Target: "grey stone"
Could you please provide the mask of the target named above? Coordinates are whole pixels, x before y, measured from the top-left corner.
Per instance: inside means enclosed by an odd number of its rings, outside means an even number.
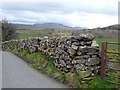
[[[70,65],[67,65],[67,68],[72,68],[74,66]]]
[[[74,56],[76,54],[76,50],[73,49],[73,48],[69,48],[71,49],[68,49],[68,51],[70,55],[70,56]]]
[[[79,42],[75,42],[73,43],[71,43],[73,44],[71,45],[80,46],[80,43]]]
[[[86,65],[95,65],[100,63],[100,59],[98,58],[90,58],[86,61]]]
[[[84,78],[90,76],[91,75],[91,71],[89,70],[85,70],[87,71],[78,71],[77,73],[79,74],[80,78]]]
[[[86,60],[82,59],[80,60],[72,60],[72,64],[81,64],[85,63]]]
[[[86,45],[86,42],[84,41],[80,41],[80,45],[82,46]]]
[[[87,38],[87,40],[92,41],[94,38],[95,37],[91,34],[86,34]]]
[[[29,46],[28,51],[29,49],[29,53],[32,53],[36,51],[36,47],[32,46]]]
[[[86,70],[88,68],[83,64],[76,64],[78,65],[74,65],[74,67],[77,71],[81,70],[80,71]]]
[[[65,65],[66,67],[66,62],[65,64],[64,60],[60,60],[60,66],[64,67]]]
[[[87,41],[86,44],[87,46],[91,46],[92,45],[92,41]]]
[[[71,45],[72,49],[77,50],[78,48],[78,46],[72,45],[72,47]]]
[[[99,47],[99,46],[96,41],[92,41],[92,45],[90,46],[95,47]]]

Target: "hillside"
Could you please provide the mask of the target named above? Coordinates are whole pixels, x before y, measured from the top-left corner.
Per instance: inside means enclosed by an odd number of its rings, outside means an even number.
[[[115,30],[120,30],[120,24],[114,24],[116,25],[112,25],[101,28],[102,29],[108,30],[106,29]]]
[[[41,29],[38,27],[33,25],[21,24],[14,24],[18,31],[19,30],[30,30],[37,29]]]
[[[14,24],[18,30],[26,30],[30,29],[28,30],[39,29],[54,29],[67,30],[78,30],[87,29],[83,27],[72,27],[60,24],[56,23],[44,23],[42,24],[35,24],[31,25],[21,24]]]
[[[46,30],[50,29],[61,30],[82,30],[87,29],[89,28],[83,27],[75,27],[67,26],[62,24],[56,23],[45,23],[41,24],[32,24],[34,25],[30,24],[32,25],[28,24],[30,25],[24,24],[13,24],[16,26],[17,30],[41,30],[48,29]],[[99,26],[99,28],[88,29],[90,30],[96,30],[94,29],[101,30],[120,30],[120,24],[114,24],[116,25],[112,25],[101,28]]]

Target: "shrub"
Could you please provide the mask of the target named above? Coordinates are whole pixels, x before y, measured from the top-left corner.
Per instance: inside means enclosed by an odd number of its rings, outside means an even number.
[[[5,19],[4,19],[0,22],[2,25],[2,41],[7,41],[13,39],[15,39],[16,35],[16,28],[13,24],[9,22]]]

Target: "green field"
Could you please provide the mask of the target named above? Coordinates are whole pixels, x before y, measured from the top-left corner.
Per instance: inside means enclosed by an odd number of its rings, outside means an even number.
[[[17,39],[26,39],[30,37],[41,37],[48,36],[48,37],[52,35],[53,31],[51,30],[17,30]]]
[[[118,42],[118,38],[95,38],[95,39],[100,46],[102,43],[103,42]]]

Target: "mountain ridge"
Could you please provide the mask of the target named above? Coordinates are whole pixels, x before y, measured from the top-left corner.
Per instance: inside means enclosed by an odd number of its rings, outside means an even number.
[[[77,30],[88,29],[85,27],[73,27],[61,24],[57,23],[43,23],[41,24],[35,24],[31,25],[23,24],[13,24],[15,25],[17,29],[21,30],[32,29],[56,29],[69,30]]]
[[[50,29],[63,30],[85,30],[83,29],[93,30],[91,29],[89,29],[85,27],[73,27],[61,24],[57,23],[48,23],[36,24],[38,23],[34,24],[28,24],[30,25],[26,24],[19,24],[13,23],[16,27],[18,30],[30,30],[39,29],[46,30]],[[113,30],[120,30],[120,24],[113,24],[115,25],[111,25],[104,27],[100,28],[102,27],[95,28],[92,29],[104,30],[110,29]]]

